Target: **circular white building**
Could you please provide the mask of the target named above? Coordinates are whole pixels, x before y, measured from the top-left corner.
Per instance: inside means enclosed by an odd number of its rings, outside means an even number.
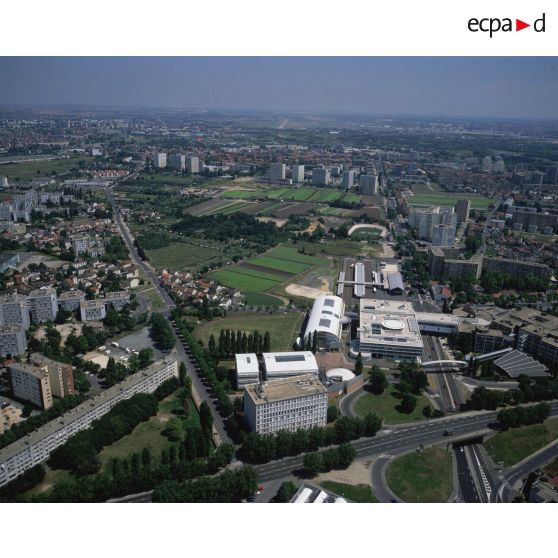
[[[326,376],[328,380],[342,382],[351,380],[355,378],[355,374],[351,371],[345,368],[334,368],[326,372]]]

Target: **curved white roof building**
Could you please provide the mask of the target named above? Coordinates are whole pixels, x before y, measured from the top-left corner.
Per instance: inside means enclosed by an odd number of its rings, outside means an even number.
[[[318,338],[318,347],[328,350],[333,349],[338,349],[341,338],[342,328],[342,320],[345,309],[344,302],[340,297],[332,295],[325,295],[316,299],[310,314],[304,336],[305,340],[309,335],[313,335],[316,330]]]

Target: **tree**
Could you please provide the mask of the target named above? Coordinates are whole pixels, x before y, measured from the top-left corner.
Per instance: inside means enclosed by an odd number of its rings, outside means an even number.
[[[427,405],[423,407],[422,412],[423,416],[428,419],[432,417],[432,409],[430,405]]]
[[[138,357],[140,369],[144,369],[153,363],[153,357],[154,353],[151,348],[144,348],[139,351]]]
[[[406,414],[410,414],[414,411],[416,407],[417,401],[416,397],[409,393],[403,393],[401,399],[400,407],[401,411]]]
[[[312,477],[316,475],[321,469],[323,464],[321,454],[314,452],[305,454],[303,461],[303,466],[307,474]]]
[[[362,374],[363,370],[363,361],[361,352],[359,352],[356,358],[355,365],[355,374],[358,375]]]
[[[346,443],[341,445],[337,448],[338,460],[338,465],[343,468],[348,468],[354,460],[356,456],[356,451],[352,445]]]
[[[180,362],[179,369],[179,380],[181,385],[185,387],[187,376],[187,371],[186,366],[184,362]]]
[[[370,369],[369,378],[369,382],[372,393],[379,395],[383,393],[388,386],[388,382],[384,373],[378,366],[374,366]]]
[[[213,419],[210,407],[209,406],[206,401],[203,401],[200,406],[199,413],[200,419],[200,423],[202,430],[205,430],[211,433],[213,424]]]
[[[339,411],[336,405],[332,405],[328,406],[327,415],[327,421],[328,423],[333,422],[339,417]]]
[[[291,481],[284,481],[281,485],[276,495],[272,500],[272,502],[277,503],[286,503],[290,502],[294,495],[298,491],[296,485]]]
[[[168,421],[165,428],[164,433],[170,441],[181,441],[184,436],[184,432],[181,420],[177,417],[171,417]]]

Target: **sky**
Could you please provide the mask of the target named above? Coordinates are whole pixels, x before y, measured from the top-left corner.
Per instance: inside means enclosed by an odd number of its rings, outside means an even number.
[[[381,114],[512,117],[527,118],[558,118],[558,57],[522,58],[505,57],[493,58],[485,57],[455,58],[447,57],[419,58],[365,57],[360,58],[248,57],[130,58],[92,57],[0,57],[0,103],[36,104],[43,105],[76,104],[103,106],[172,108],[249,109],[312,112],[354,112]]]

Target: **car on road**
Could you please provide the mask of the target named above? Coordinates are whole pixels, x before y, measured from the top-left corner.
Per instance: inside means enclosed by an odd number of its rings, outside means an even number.
[[[450,429],[446,429],[444,432],[444,436],[451,436],[455,434],[455,430]]]

